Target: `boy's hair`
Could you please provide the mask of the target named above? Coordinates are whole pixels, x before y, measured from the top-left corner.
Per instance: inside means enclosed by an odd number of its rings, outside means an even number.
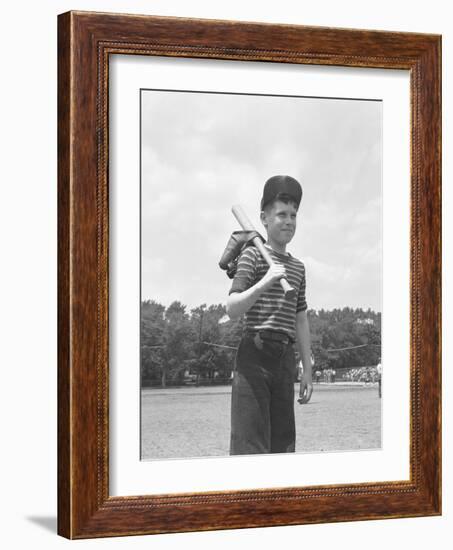
[[[291,204],[295,207],[296,211],[298,210],[299,206],[294,198],[290,195],[286,193],[278,193],[274,198],[263,206],[263,212],[268,212],[274,205],[277,201],[283,202],[283,203],[287,204]]]

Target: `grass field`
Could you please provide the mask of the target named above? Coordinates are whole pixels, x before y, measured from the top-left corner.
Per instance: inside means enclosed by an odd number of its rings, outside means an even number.
[[[230,414],[231,386],[214,387],[159,389],[143,389],[142,394],[142,459],[186,458],[191,457],[224,456],[229,454]],[[313,452],[376,449],[381,447],[381,403],[376,386],[354,386],[335,384],[329,385],[315,384],[312,398],[308,404],[302,405],[295,403],[296,419],[296,452]],[[296,395],[299,388],[296,384]]]

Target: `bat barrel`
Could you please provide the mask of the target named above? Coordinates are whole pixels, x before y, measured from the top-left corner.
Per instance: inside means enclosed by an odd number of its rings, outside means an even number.
[[[245,212],[240,205],[234,205],[232,208],[232,212],[236,218],[240,225],[244,231],[255,231],[253,224],[250,220]]]

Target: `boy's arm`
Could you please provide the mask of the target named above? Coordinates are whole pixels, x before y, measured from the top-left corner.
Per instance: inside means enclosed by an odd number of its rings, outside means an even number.
[[[231,319],[235,319],[248,311],[257,300],[262,293],[273,285],[275,281],[280,279],[285,276],[285,269],[283,265],[275,264],[271,266],[262,279],[247,289],[241,292],[234,292],[228,296],[226,306],[227,314]]]
[[[313,391],[312,378],[311,348],[310,339],[309,320],[308,319],[307,310],[299,311],[296,316],[296,341],[298,350],[302,361],[303,369],[303,375],[300,388],[301,398],[306,386],[307,388],[307,400],[309,400]]]

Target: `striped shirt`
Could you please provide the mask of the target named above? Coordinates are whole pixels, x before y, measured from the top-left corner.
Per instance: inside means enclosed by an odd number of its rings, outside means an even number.
[[[268,329],[288,334],[291,338],[295,339],[296,314],[307,309],[305,294],[305,268],[303,263],[289,254],[282,254],[276,252],[266,245],[266,247],[275,263],[282,264],[285,268],[288,282],[296,291],[296,296],[292,299],[285,299],[284,292],[279,281],[275,281],[273,285],[261,294],[258,299],[245,315],[245,329],[254,330]],[[235,277],[229,293],[242,292],[246,290],[263,278],[269,267],[256,247],[249,246],[244,249],[239,258]]]

